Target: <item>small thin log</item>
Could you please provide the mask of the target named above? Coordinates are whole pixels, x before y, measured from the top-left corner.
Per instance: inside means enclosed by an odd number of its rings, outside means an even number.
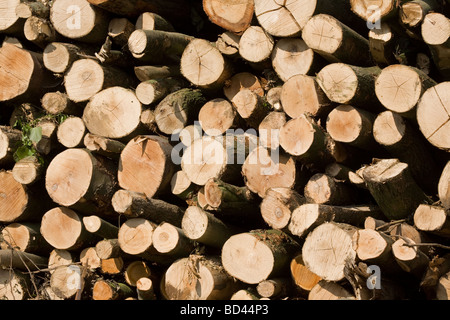
[[[89,216],[83,216],[83,223],[87,231],[95,234],[103,238],[108,239],[113,239],[117,238],[119,228],[111,223],[95,215]]]
[[[177,257],[182,257],[189,256],[193,251],[195,246],[194,242],[185,235],[182,229],[174,226],[169,223],[162,222],[154,231],[153,234],[153,245],[158,252],[170,255]]]
[[[180,170],[173,175],[171,182],[171,192],[178,197],[184,200],[192,199],[198,191],[199,187],[191,182],[184,171]]]
[[[43,109],[48,113],[52,115],[62,114],[75,115],[81,115],[83,107],[79,105],[70,100],[67,94],[62,92],[57,91],[55,92],[49,92],[45,93],[41,100],[41,104]]]
[[[420,188],[412,178],[408,165],[399,161],[398,159],[384,159],[364,169],[363,173],[363,177],[369,190],[386,217],[390,219],[401,219],[413,214],[418,205],[424,203],[429,203],[430,199]]]
[[[180,33],[157,30],[148,30],[136,29],[130,36],[128,40],[128,47],[132,55],[142,63],[146,63],[154,65],[166,63],[178,63],[180,60],[184,50],[193,39],[194,41],[194,37]]]
[[[112,18],[109,23],[108,28],[108,36],[111,38],[112,42],[121,48],[123,48],[128,44],[128,39],[133,31],[135,30],[135,25],[128,19],[124,17],[119,17],[115,18]]]
[[[261,281],[256,287],[256,289],[259,295],[264,298],[277,299],[287,297],[291,291],[292,285],[291,279],[287,278],[280,277],[278,278],[273,278]]]
[[[450,219],[449,215],[450,211],[438,206],[429,205],[425,204],[420,204],[417,208],[414,213],[414,224],[419,230],[435,234],[441,236],[446,237],[450,237]]]
[[[101,267],[101,260],[98,256],[96,252],[95,247],[86,247],[81,251],[80,255],[80,259],[81,265],[90,270],[93,271]]]
[[[369,51],[369,44],[368,40],[355,31],[350,27],[344,24],[334,17],[326,14],[319,14],[309,19],[302,31],[302,38],[309,47],[322,56],[329,62],[335,62],[350,63],[357,66],[371,66],[371,61],[366,58]]]
[[[378,114],[373,124],[373,135],[378,144],[385,148],[392,156],[396,157],[401,161],[407,163],[416,182],[426,191],[431,194],[435,193],[439,175],[438,166],[435,159],[425,138],[410,122],[397,113],[390,111],[385,111]],[[424,170],[423,163],[427,163],[427,169]]]
[[[166,193],[170,190],[170,183],[172,176],[175,172],[176,168],[171,158],[172,152],[172,147],[167,138],[154,135],[146,135],[144,136],[137,136],[128,142],[120,155],[118,177],[119,186],[124,189],[145,194],[148,198],[153,197]]]
[[[121,249],[126,253],[143,259],[152,262],[163,265],[169,265],[175,260],[170,256],[160,253],[154,248],[152,238],[153,232],[156,227],[156,224],[146,219],[140,218],[131,218],[122,224],[119,230],[118,239]]]
[[[229,238],[222,247],[222,262],[225,269],[230,275],[248,284],[256,284],[262,281],[282,275],[289,271],[289,267],[291,260],[301,249],[300,245],[292,239],[286,234],[278,230],[268,229],[263,230],[255,230],[248,232],[237,234]],[[263,261],[270,261],[270,263],[260,263]],[[255,257],[252,259],[248,259],[249,256]]]
[[[128,298],[133,296],[134,294],[133,290],[125,284],[109,279],[110,280],[97,280],[94,285],[92,291],[92,300],[124,300]]]
[[[15,180],[23,185],[30,185],[41,179],[44,170],[43,165],[35,156],[29,156],[17,161],[12,170],[12,173]]]
[[[156,296],[154,290],[153,282],[150,278],[146,277],[141,277],[136,283],[136,288],[137,292],[138,300],[156,300]]]
[[[133,261],[127,265],[124,271],[124,277],[127,284],[132,287],[136,287],[137,283],[137,281],[143,277],[149,277],[154,279],[154,274],[153,276],[152,270],[145,261],[142,261],[137,260]]]
[[[211,179],[204,185],[204,196],[205,204],[202,208],[213,212],[216,217],[234,225],[256,225],[261,222],[261,214],[258,206],[259,202],[253,193],[246,186],[240,187],[224,182],[219,179]]]
[[[124,261],[122,257],[114,257],[116,258],[101,259],[101,264],[100,269],[103,274],[114,275],[120,274],[123,270],[124,266]]]
[[[222,247],[227,240],[233,235],[239,233],[240,229],[226,224],[207,211],[195,206],[189,206],[186,210],[182,220],[182,229],[185,235],[190,239],[209,246],[218,248]]]
[[[152,30],[157,30],[174,32],[175,30],[172,24],[160,15],[153,12],[142,12],[144,13],[140,14],[136,21],[135,25],[135,29]]]
[[[121,250],[119,242],[117,238],[113,238],[115,239],[104,239],[99,241],[95,246],[98,255],[100,259],[104,260],[112,258],[116,258],[120,257],[124,255],[124,252]]]
[[[307,203],[300,206],[293,211],[292,214],[289,226],[289,230],[292,234],[302,238],[306,237],[307,235],[317,227],[326,222],[334,221],[340,223],[347,223],[359,227],[363,227],[368,217],[379,218],[384,217],[381,211],[378,207],[369,205],[351,206],[332,206],[328,205]]]
[[[87,133],[84,137],[83,142],[84,146],[90,151],[106,157],[114,159],[118,159],[125,146],[122,142],[112,139],[104,137],[90,133]]]
[[[48,258],[45,256],[40,256],[32,253],[24,252],[12,249],[0,249],[0,265],[4,268],[11,268],[23,271],[35,271],[41,269],[45,269],[48,264]]]
[[[175,205],[159,199],[149,198],[143,194],[127,190],[119,190],[113,195],[112,202],[113,207],[116,212],[124,215],[129,218],[142,218],[150,220],[155,223],[167,222],[179,227],[180,227],[184,212],[183,209]]]
[[[224,57],[219,50],[215,47],[213,43],[203,39],[193,39],[186,47],[181,57],[180,70],[184,77],[192,83],[200,88],[207,90],[214,91],[218,90],[222,88],[226,80],[232,76],[233,68],[232,64],[228,60],[228,58]]]
[[[314,287],[321,279],[321,278],[312,272],[306,267],[301,254],[296,255],[291,261],[290,266],[290,271],[291,277],[295,284],[300,290],[303,293],[309,293]]]
[[[204,256],[193,254],[188,257],[180,259],[175,262],[166,270],[162,284],[164,292],[168,300],[224,300],[229,299],[236,290],[240,287],[239,282],[227,273],[222,264],[220,257],[216,256]]]
[[[41,255],[45,255],[49,254],[52,248],[45,240],[41,234],[39,228],[40,227],[38,223],[29,223],[25,222],[23,223],[12,223],[7,225],[2,229],[1,233],[3,240],[0,244],[0,248],[5,249],[12,249],[35,254]]]
[[[74,263],[75,263],[75,258],[73,254],[69,251],[64,249],[54,249],[50,252],[48,260],[48,269],[51,275],[59,266],[68,266]]]
[[[317,173],[310,178],[304,189],[304,194],[307,202],[320,204],[339,205],[348,205],[355,202],[357,193],[352,185],[341,182],[323,173]]]
[[[85,125],[83,119],[79,117],[71,116],[58,125],[57,132],[57,139],[64,147],[69,148],[75,148],[83,146],[85,134],[87,130]]]
[[[298,207],[306,202],[305,197],[294,190],[287,188],[269,188],[267,191],[261,203],[260,208],[261,214],[265,222],[272,228],[287,231],[287,226],[289,225],[293,211]]]
[[[74,250],[86,247],[87,246],[95,244],[100,239],[99,236],[92,234],[86,230],[82,222],[82,217],[77,212],[65,207],[56,207],[46,212],[42,218],[40,229],[40,231],[45,240],[56,249]]]
[[[424,253],[416,247],[410,247],[403,244],[415,244],[411,239],[406,238],[396,240],[392,245],[392,252],[397,262],[403,270],[412,274],[421,279],[427,267],[428,267],[430,260],[425,253]]]

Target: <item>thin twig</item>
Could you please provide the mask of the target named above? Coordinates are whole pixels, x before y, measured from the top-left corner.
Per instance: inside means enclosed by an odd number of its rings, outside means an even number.
[[[415,243],[417,244],[410,243],[406,243],[403,245],[410,247],[428,246],[433,246],[441,248],[448,250],[450,250],[450,246],[443,245],[438,243]]]
[[[34,271],[27,272],[27,273],[32,274],[44,272],[47,272],[52,271],[60,267],[62,265],[58,265],[58,266],[46,268],[41,269]],[[67,265],[78,265],[82,263],[80,262],[71,262],[71,263]]]
[[[401,219],[399,220],[391,221],[384,224],[375,228],[375,230],[380,231],[380,229],[383,229],[387,227],[401,223],[407,222],[406,221],[406,219]]]
[[[28,266],[23,259],[22,255],[19,253],[22,252],[18,250],[11,245],[8,241],[3,238],[3,242],[7,244],[7,245],[11,250],[12,251],[10,264],[10,268],[13,269],[12,266],[12,261],[14,253],[15,251],[17,254],[17,255],[29,273],[31,273],[31,271]],[[35,290],[37,296],[39,297],[39,291],[35,282],[34,279],[33,275],[30,274],[30,278],[32,284]],[[38,270],[39,268],[32,260],[28,258],[29,262],[30,261]]]
[[[405,241],[404,246],[412,247],[431,246],[442,248],[448,250],[450,250],[450,246],[443,245],[439,243],[412,243],[410,239],[406,237],[399,235],[391,235],[391,236],[397,237]]]

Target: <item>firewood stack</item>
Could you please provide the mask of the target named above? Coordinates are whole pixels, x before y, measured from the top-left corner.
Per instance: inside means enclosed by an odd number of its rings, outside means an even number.
[[[329,0],[292,1],[258,0],[227,1],[153,0],[0,0],[1,13],[0,82],[0,299],[103,300],[225,300],[234,299],[343,300],[450,299],[450,0],[397,1]]]

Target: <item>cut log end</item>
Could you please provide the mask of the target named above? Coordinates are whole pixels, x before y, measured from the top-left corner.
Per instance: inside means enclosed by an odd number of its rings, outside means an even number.
[[[257,147],[248,155],[242,167],[242,171],[245,178],[247,187],[253,192],[263,197],[269,188],[282,187],[293,188],[295,184],[296,170],[295,160],[291,157],[284,154],[277,155],[272,153],[264,147]]]
[[[222,173],[226,170],[227,164],[227,153],[222,143],[210,137],[205,137],[195,140],[185,151],[181,160],[181,167],[191,181],[198,185],[205,185],[208,180],[212,178],[218,178],[224,174]]]
[[[377,3],[372,5],[371,1],[351,0],[350,2],[352,11],[361,18],[371,23],[375,23],[379,19],[385,18],[387,16],[396,8],[396,3],[392,0],[385,0],[374,2],[373,3]]]
[[[294,75],[284,83],[282,87],[282,91],[280,97],[281,103],[286,114],[292,118],[296,118],[300,116],[304,113],[308,113],[314,116],[320,116],[330,109],[331,102],[322,90],[314,77],[305,75]]]
[[[126,283],[132,287],[136,287],[139,280],[140,279],[146,277],[151,277],[153,276],[152,271],[148,264],[144,261],[141,261],[137,260],[139,261],[134,261],[129,264],[126,268],[124,274]]]
[[[242,89],[249,89],[255,92],[262,97],[264,95],[264,91],[262,87],[261,83],[258,77],[251,73],[247,72],[240,72],[235,74],[231,77],[225,81],[223,89],[224,94],[229,101],[232,101],[233,97]]]
[[[314,144],[316,143],[321,144],[315,138],[317,131],[312,123],[307,116],[303,115],[290,120],[286,122],[283,126],[280,131],[280,144],[283,149],[290,154],[296,156],[302,156],[306,154],[310,150],[314,149]],[[317,146],[320,148],[321,146]]]
[[[28,194],[25,188],[21,183],[16,181],[11,171],[4,171],[0,173],[0,192],[2,196],[0,199],[0,221],[5,222],[11,222],[15,221],[20,218],[26,208],[28,204],[29,198]]]
[[[392,146],[401,141],[405,134],[406,130],[406,124],[404,119],[398,114],[394,112],[388,111],[384,111],[378,115],[374,122],[373,127],[373,135],[376,141],[380,144],[386,146]]]
[[[70,39],[75,39],[92,43],[98,43],[104,40],[107,34],[108,23],[106,12],[101,10],[84,0],[57,0],[52,4],[50,12],[50,20],[58,33]],[[77,14],[74,19],[74,12],[79,13]]]
[[[77,117],[69,117],[62,123],[58,127],[57,132],[57,136],[58,140],[61,144],[67,148],[74,148],[82,146],[83,144],[86,128],[84,122],[81,118]]]
[[[262,62],[270,58],[275,43],[271,35],[268,34],[262,27],[258,26],[251,26],[245,30],[240,39],[239,44],[239,53],[242,58],[250,62],[257,63]]]
[[[76,203],[88,191],[94,171],[94,166],[93,157],[87,152],[81,149],[67,149],[67,150],[57,155],[52,161],[47,169],[46,180],[46,188],[49,195],[55,202],[65,206],[70,206]]]
[[[200,123],[202,128],[207,135],[213,136],[220,135],[224,134],[227,130],[232,128],[236,121],[236,113],[231,103],[226,100],[221,98],[217,98],[209,101],[204,105],[202,107],[199,112],[198,117]]]
[[[349,65],[342,63],[334,63],[326,66],[317,74],[317,80],[320,86],[330,100],[337,103],[344,104],[351,103],[358,89],[358,77],[354,70]]]
[[[374,259],[378,258],[385,252],[390,249],[392,242],[388,242],[378,231],[371,229],[365,229],[359,230],[354,234],[354,248],[357,254],[358,258],[364,261],[370,261]]]
[[[359,109],[349,105],[340,105],[328,114],[326,127],[329,134],[336,141],[346,143],[364,148],[370,148],[372,137],[372,123],[374,119],[374,115],[365,112]]]
[[[332,54],[336,52],[339,47],[340,47],[344,37],[343,32],[344,32],[340,22],[333,17],[326,15],[320,14],[311,18],[305,26],[303,30],[303,36],[305,41],[309,47],[322,53],[328,54]]]
[[[225,244],[222,250],[222,259],[225,269],[231,274],[237,278],[247,283],[251,283],[255,284],[267,279],[272,271],[273,266],[275,262],[272,252],[264,243],[259,241],[251,235],[245,234],[239,234],[229,239]],[[254,256],[255,258],[251,260],[245,259],[250,255]]]
[[[127,144],[120,156],[118,178],[119,185],[124,189],[145,194],[148,197],[163,193],[170,187],[170,181],[175,171],[173,162],[171,160],[171,152],[172,148],[167,139],[156,136],[137,136]]]
[[[427,44],[432,45],[441,45],[447,43],[449,39],[450,33],[449,35],[450,25],[450,19],[444,15],[440,13],[436,12],[432,12],[427,14],[424,18],[423,22],[421,25],[421,33],[424,40]]]
[[[222,262],[225,269],[232,276],[248,284],[256,284],[271,277],[275,277],[279,275],[282,270],[288,270],[292,255],[298,253],[299,246],[295,242],[291,241],[281,232],[266,230],[260,233],[257,231],[237,234],[229,238],[223,246],[222,251]],[[250,255],[254,259],[247,259]]]
[[[65,87],[69,98],[75,102],[87,101],[103,88],[104,78],[104,73],[102,68],[98,62],[90,59],[82,59],[74,62],[68,73],[65,75]]]
[[[41,233],[48,243],[57,249],[71,249],[78,245],[78,241],[83,229],[82,221],[77,213],[70,209],[62,207],[57,207],[46,212],[42,218],[41,227]],[[64,225],[64,229],[60,227]],[[70,233],[66,231],[70,229]]]
[[[430,205],[421,204],[416,208],[414,215],[414,224],[418,229],[426,232],[430,232],[444,235],[450,233],[450,228],[447,216],[447,212],[444,208]]]
[[[52,274],[50,280],[50,285],[54,293],[59,297],[64,299],[68,299],[73,298],[76,294],[78,290],[78,286],[81,282],[81,277],[82,271],[80,266],[73,264],[66,266],[59,266]]]
[[[218,49],[209,42],[202,39],[193,39],[187,46],[182,54],[180,68],[182,74],[192,83],[203,88],[217,88],[224,84],[225,80],[231,76],[231,70],[230,66]]]
[[[446,150],[450,150],[450,137],[449,133],[450,127],[450,117],[448,111],[448,98],[447,98],[450,86],[450,82],[443,82],[427,89],[424,93],[417,106],[417,120],[420,130],[428,141],[434,146],[440,149]]]
[[[39,79],[41,70],[38,69],[42,68],[30,52],[8,43],[1,46],[0,64],[3,66],[0,71],[0,78],[5,87],[0,94],[0,101],[8,101],[24,94],[30,89],[30,83],[37,81],[39,83],[43,78]]]
[[[182,227],[184,232],[188,238],[195,240],[200,239],[205,233],[208,227],[208,217],[206,212],[200,208],[193,206],[187,207],[187,209],[183,217],[182,223]]]
[[[204,0],[203,3],[203,9],[213,23],[225,29],[237,34],[244,32],[251,24],[254,12],[254,5],[253,1],[244,1],[228,3],[223,3],[218,1]]]
[[[394,64],[384,68],[377,78],[375,85],[375,93],[382,104],[389,110],[402,114],[409,112],[416,106],[423,92],[423,87],[421,75],[424,77],[420,71],[411,67],[403,65],[398,65]]]
[[[440,201],[441,199],[442,204],[446,209],[450,209],[450,162],[448,162],[446,166],[444,168],[440,177],[438,185],[438,194]]]
[[[302,255],[305,263],[309,270],[326,280],[333,281],[338,281],[344,279],[344,271],[347,261],[354,261],[356,257],[356,253],[353,248],[352,236],[357,229],[352,226],[344,224],[324,223],[312,231],[307,237],[302,249]]]
[[[124,252],[129,254],[136,255],[143,254],[151,247],[152,243],[152,238],[154,226],[151,222],[145,219],[138,218],[134,218],[128,220],[120,227],[118,236],[120,247]]]
[[[321,279],[321,278],[309,270],[305,265],[301,253],[292,259],[290,266],[291,276],[297,286],[301,289],[309,293],[314,287]]]
[[[32,184],[38,180],[39,180],[42,174],[43,169],[42,165],[37,158],[33,156],[29,156],[18,161],[13,167],[12,172],[14,179],[18,182],[24,185],[28,185]]]

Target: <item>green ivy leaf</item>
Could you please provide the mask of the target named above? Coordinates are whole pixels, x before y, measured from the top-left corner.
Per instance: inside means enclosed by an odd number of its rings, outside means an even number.
[[[32,142],[36,143],[40,141],[42,137],[42,127],[34,127],[33,129],[32,127],[29,133],[29,138]]]
[[[34,150],[29,148],[25,146],[20,146],[16,151],[14,154],[14,157],[16,162],[24,158],[29,156],[33,156],[35,154]]]

